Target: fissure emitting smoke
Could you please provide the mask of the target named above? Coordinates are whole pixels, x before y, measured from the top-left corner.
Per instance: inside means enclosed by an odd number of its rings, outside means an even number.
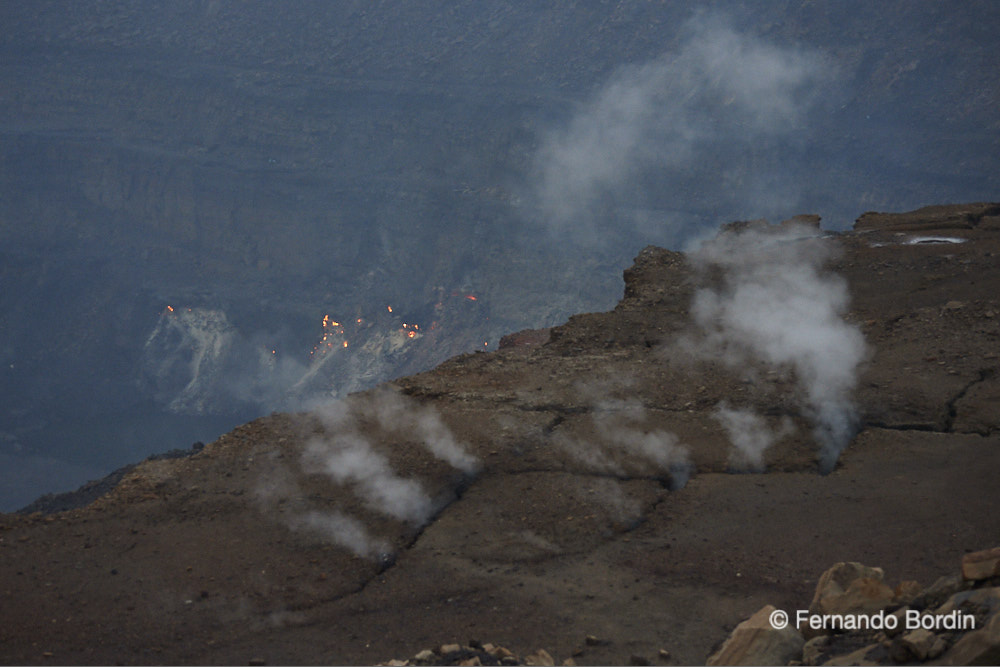
[[[479,471],[479,461],[464,449],[434,410],[383,388],[357,398],[333,402],[312,412],[322,427],[322,433],[311,437],[305,444],[299,462],[301,473],[326,476],[337,488],[354,495],[370,510],[404,523],[412,530],[424,526],[454,495],[450,489],[428,489],[424,481],[394,468],[385,452],[391,446],[420,447],[467,478]],[[288,522],[292,528],[316,533],[359,556],[381,559],[391,552],[390,540],[371,535],[367,526],[360,520],[340,510],[323,509],[297,510]],[[302,498],[303,494],[290,470],[283,475],[272,472],[259,489],[259,497],[267,508],[283,499]]]
[[[698,338],[687,341],[688,350],[702,356],[718,358],[735,367],[750,361],[762,361],[775,367],[793,370],[799,392],[798,400],[813,425],[813,434],[820,448],[819,465],[821,472],[830,472],[857,429],[858,415],[853,399],[859,368],[866,354],[866,345],[861,330],[843,319],[850,300],[846,281],[824,267],[836,251],[836,241],[823,237],[816,228],[761,225],[741,231],[729,231],[703,244],[688,256],[707,284],[696,291],[690,312],[701,332]],[[731,414],[720,417],[724,425],[736,418]],[[760,446],[758,442],[749,449],[753,452]],[[751,457],[751,463],[763,464]]]
[[[674,433],[658,428],[651,428],[646,408],[636,399],[618,399],[607,396],[607,387],[580,387],[580,393],[594,401],[590,416],[592,437],[584,438],[557,432],[555,441],[575,459],[592,471],[607,473],[614,476],[662,476],[668,478],[672,489],[683,488],[692,473],[688,450]],[[628,386],[631,382],[626,378],[623,383]]]
[[[725,17],[699,13],[682,27],[679,47],[650,62],[622,67],[587,100],[568,123],[545,134],[535,158],[533,184],[527,200],[542,223],[562,238],[594,244],[622,234],[622,222],[629,222],[645,230],[661,226],[658,242],[682,240],[694,230],[682,228],[690,221],[650,213],[643,199],[654,196],[674,211],[690,209],[690,188],[706,189],[719,210],[752,210],[757,215],[777,214],[796,204],[800,175],[788,164],[781,165],[781,174],[768,173],[770,161],[754,158],[763,143],[770,158],[778,145],[789,148],[804,141],[808,113],[820,98],[832,96],[833,68],[817,51],[775,44],[735,29]]]

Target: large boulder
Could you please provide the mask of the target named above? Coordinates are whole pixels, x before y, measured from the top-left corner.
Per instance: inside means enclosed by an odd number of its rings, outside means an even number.
[[[772,614],[777,611],[773,605],[766,605],[747,620],[739,624],[719,649],[705,661],[707,665],[781,665],[800,658],[805,641],[801,634],[789,625],[778,629],[772,625]]]
[[[884,572],[881,568],[868,567],[856,562],[842,562],[836,564],[821,575],[809,608],[810,613],[822,615],[835,614],[870,614],[878,611],[892,603],[895,597],[894,591],[883,582]]]

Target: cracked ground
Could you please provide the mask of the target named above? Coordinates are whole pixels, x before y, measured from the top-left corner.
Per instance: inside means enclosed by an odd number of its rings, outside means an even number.
[[[701,663],[733,626],[767,603],[790,610],[807,604],[820,574],[835,561],[857,561],[884,568],[890,584],[912,578],[926,585],[953,570],[964,552],[995,546],[1000,528],[998,474],[1000,467],[1000,281],[998,207],[980,205],[862,219],[855,231],[836,239],[844,250],[828,267],[848,281],[852,303],[845,319],[861,329],[869,349],[854,396],[861,412],[858,431],[831,474],[818,475],[816,449],[793,375],[761,364],[736,370],[715,360],[688,358],[674,342],[691,327],[688,313],[697,280],[683,255],[649,247],[625,274],[625,296],[615,311],[581,315],[529,343],[455,358],[435,369],[348,399],[349,422],[280,413],[244,425],[187,458],[143,462],[93,504],[64,512],[0,516],[0,661],[7,663],[376,663],[447,642],[490,641],[525,655],[541,646],[560,661],[572,655],[579,664],[618,664],[666,649],[678,663]],[[350,429],[397,477],[417,481],[430,509],[416,518],[389,515],[367,496],[364,476],[335,481],[304,454],[310,443],[331,441]],[[781,436],[764,454],[765,473],[734,474],[728,435],[712,413],[722,400],[753,408]],[[405,415],[431,410],[478,466],[465,472],[429,450]],[[363,527],[367,548],[317,527],[305,516],[349,517]],[[651,441],[659,458],[617,445],[624,435]],[[377,407],[389,395],[407,408],[392,419],[380,417]],[[915,234],[962,238],[965,242],[907,243]]]

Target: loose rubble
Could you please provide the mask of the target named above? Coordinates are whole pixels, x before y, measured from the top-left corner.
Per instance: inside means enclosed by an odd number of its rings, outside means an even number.
[[[394,659],[379,664],[394,667],[434,665],[484,666],[489,665],[525,665],[543,667],[555,666],[555,659],[544,649],[539,649],[521,658],[503,646],[473,640],[466,645],[454,644],[443,644],[434,649],[423,649],[408,659]],[[560,665],[576,665],[572,658],[567,658]]]
[[[941,578],[924,590],[914,581],[904,581],[892,589],[883,580],[883,570],[858,563],[838,563],[821,575],[808,611],[779,610],[768,604],[735,628],[720,648],[707,659],[707,665],[739,665],[762,664],[813,665],[941,664],[946,665],[1000,664],[1000,547],[966,554],[961,561],[961,573]],[[787,627],[781,627],[783,618],[787,620]]]

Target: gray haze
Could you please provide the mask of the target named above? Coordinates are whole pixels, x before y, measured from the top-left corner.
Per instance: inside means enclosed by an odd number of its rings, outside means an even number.
[[[695,266],[710,284],[697,289],[691,309],[692,318],[703,333],[687,343],[689,351],[701,356],[720,359],[732,366],[742,366],[749,361],[761,361],[776,369],[793,372],[797,387],[796,399],[814,425],[813,433],[820,450],[820,470],[828,473],[857,430],[858,414],[853,395],[862,363],[868,350],[860,328],[844,320],[850,297],[846,281],[825,266],[837,251],[836,241],[822,236],[811,227],[757,225],[738,233],[723,234],[700,245],[690,255]],[[733,444],[744,453],[751,468],[762,467],[761,455],[772,438],[744,433]],[[719,412],[720,420],[733,435],[737,419],[759,433],[763,426],[722,406]],[[721,272],[721,284],[715,287],[707,277],[714,271]]]
[[[613,8],[597,3],[371,2],[179,0],[156,3],[41,1],[0,4],[0,391],[0,509],[16,509],[43,492],[63,491],[155,452],[211,439],[232,426],[269,411],[314,405],[435,364],[456,353],[490,349],[510,330],[559,324],[572,313],[610,308],[621,295],[621,271],[648,242],[679,248],[730,220],[818,213],[830,228],[845,229],[865,210],[908,210],[925,204],[996,199],[1000,182],[1000,48],[995,36],[1000,10],[995,2],[627,3]],[[807,395],[823,437],[840,438],[835,416]],[[348,526],[342,520],[313,517],[309,525]]]

